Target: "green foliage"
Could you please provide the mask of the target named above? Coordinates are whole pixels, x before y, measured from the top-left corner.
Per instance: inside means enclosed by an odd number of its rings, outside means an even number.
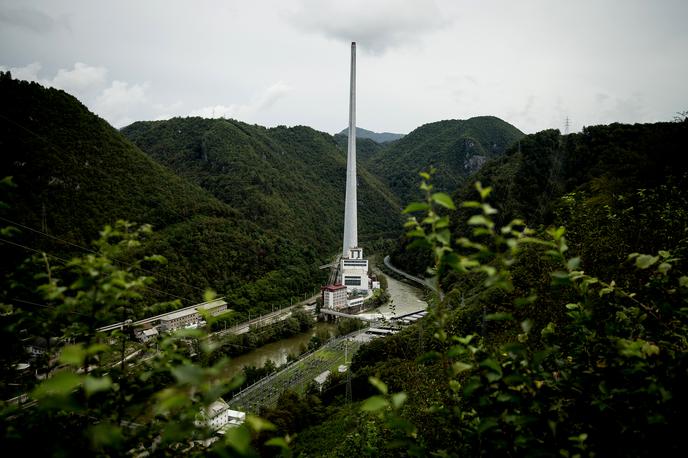
[[[498,118],[486,116],[473,118],[466,120],[447,120],[423,125],[399,140],[392,143],[369,156],[364,163],[372,172],[381,177],[401,202],[407,202],[418,198],[417,179],[418,173],[433,166],[438,170],[434,179],[436,189],[443,191],[453,190],[464,184],[467,177],[475,172],[489,159],[500,156],[515,142],[523,136],[522,132]]]
[[[143,238],[150,236],[150,227],[120,222],[101,231],[101,238],[94,243],[99,253],[74,258],[62,269],[48,269],[39,290],[47,302],[48,313],[39,314],[17,308],[12,312],[28,321],[41,322],[60,343],[55,355],[49,353],[48,358],[58,363],[44,374],[44,380],[28,393],[29,403],[3,403],[0,409],[3,451],[11,455],[18,454],[62,456],[89,455],[117,456],[144,452],[162,456],[204,456],[211,450],[203,443],[214,436],[205,423],[205,413],[211,404],[240,385],[243,377],[226,378],[228,359],[221,359],[212,365],[202,366],[194,362],[198,351],[205,353],[212,351],[212,346],[200,344],[208,337],[200,330],[181,331],[163,338],[159,343],[159,349],[147,355],[127,352],[127,340],[132,336],[125,331],[114,331],[109,335],[97,334],[95,329],[101,320],[126,317],[129,304],[140,297],[140,291],[151,279],[133,274],[138,262],[162,259],[156,256],[134,260],[130,268],[120,269],[112,260],[138,248]],[[260,432],[274,427],[268,422],[253,417],[244,425],[230,432],[212,445],[212,451],[221,455],[238,456],[256,456],[250,441]],[[17,329],[2,328],[3,333],[11,331],[18,337]],[[286,445],[275,438],[273,444],[280,447]]]
[[[374,143],[380,145],[398,140],[404,137],[404,134],[399,134],[387,132],[382,132],[380,133],[371,131],[360,127],[356,127],[357,153],[358,155],[358,144],[361,143],[365,144],[369,141]],[[348,141],[349,128],[347,127],[337,134],[335,136],[340,144],[346,149]]]
[[[417,360],[429,371],[439,370],[441,374],[436,392],[422,390],[423,398],[409,398],[412,407],[401,414],[403,418],[416,419],[415,427],[400,423],[394,417],[382,415],[388,432],[377,430],[390,441],[401,441],[409,454],[472,455],[604,455],[645,456],[655,453],[679,454],[685,368],[688,292],[682,285],[683,263],[669,251],[660,251],[655,255],[633,253],[629,257],[630,269],[621,271],[618,281],[604,281],[581,270],[582,259],[571,255],[563,227],[549,229],[540,237],[517,219],[501,227],[492,220],[495,209],[484,201],[492,190],[476,185],[481,201],[463,202],[463,208],[480,210],[468,218],[471,235],[452,240],[443,233],[445,223],[437,213],[430,183],[424,182],[427,209],[423,217],[408,220],[409,235],[427,245],[434,254],[436,271],[453,271],[465,276],[477,276],[484,291],[499,291],[514,304],[507,310],[483,315],[483,323],[504,323],[499,342],[490,341],[476,333],[458,334],[453,331],[453,315],[468,317],[464,310],[450,311],[445,301],[439,301],[429,310],[434,349]],[[547,263],[552,286],[564,294],[559,303],[546,296],[519,296],[521,274],[516,267],[521,256],[531,256],[533,248]],[[381,414],[392,405],[386,385],[376,378],[370,380],[382,394],[368,399],[361,410]],[[561,308],[564,316],[555,322],[541,323],[546,307]],[[620,284],[635,286],[629,291]],[[426,410],[428,415],[419,415],[418,410]],[[529,286],[542,290],[538,283]]]
[[[138,122],[123,129],[123,133],[151,157],[213,194],[217,198],[237,209],[245,216],[270,232],[287,238],[302,249],[325,255],[335,252],[341,243],[341,226],[343,222],[343,201],[335,196],[343,196],[346,178],[346,158],[331,136],[303,126],[288,128],[282,126],[270,129],[226,119],[176,118],[168,121]],[[394,229],[400,226],[397,201],[363,166],[359,166],[359,198],[366,204],[359,207],[360,238],[364,241],[397,233]]]
[[[31,253],[44,251],[53,268],[83,253],[98,254],[99,247],[90,246],[89,242],[103,226],[119,219],[149,222],[156,231],[126,256],[113,259],[118,267],[129,266],[138,252],[155,252],[168,260],[165,264],[143,261],[137,275],[155,275],[158,281],[140,292],[147,303],[179,299],[187,305],[197,302],[202,291],[211,286],[230,301],[231,309],[255,313],[289,303],[290,296],[310,291],[323,281],[317,267],[334,250],[335,212],[320,215],[313,207],[300,205],[298,215],[291,210],[295,194],[300,193],[303,183],[284,182],[284,175],[242,154],[236,159],[252,169],[237,167],[220,176],[221,170],[213,168],[202,184],[226,200],[222,202],[195,184],[191,173],[177,175],[142,152],[119,132],[91,113],[74,98],[60,90],[44,88],[35,83],[21,82],[5,76],[0,80],[0,137],[3,147],[0,157],[0,169],[11,175],[16,186],[8,190],[3,202],[11,202],[1,215],[22,231],[12,241],[19,245],[3,244],[0,272],[27,287],[21,298],[34,302],[39,298],[32,296],[34,282],[16,269]],[[309,142],[309,157],[316,158],[320,147],[334,150],[331,139],[311,129],[284,130],[289,140],[272,144],[276,152],[298,150],[299,141]],[[227,122],[209,122],[206,144],[211,157],[244,136],[223,138],[225,131],[234,132]],[[258,181],[275,178],[290,189],[278,205],[280,212],[268,211],[283,189],[268,190]],[[381,206],[371,208],[370,212],[395,218],[395,207],[381,198],[370,198]],[[186,134],[193,123],[204,124],[199,120],[176,120]],[[326,196],[316,184],[311,184],[306,195]],[[133,317],[142,317],[146,310],[136,305],[131,312]],[[383,217],[377,220],[376,230],[392,221]],[[334,162],[341,168],[342,158],[336,157]],[[326,229],[320,227],[322,220],[331,225]],[[280,166],[293,162],[284,157]]]

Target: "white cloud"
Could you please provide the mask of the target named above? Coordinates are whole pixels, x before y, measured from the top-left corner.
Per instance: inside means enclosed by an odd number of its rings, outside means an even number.
[[[34,62],[25,66],[8,68],[4,66],[0,66],[1,71],[10,71],[13,78],[17,79],[37,82],[47,87],[52,87],[64,90],[78,97],[83,96],[82,92],[103,87],[106,83],[106,79],[107,69],[103,67],[96,67],[80,62],[75,63],[73,69],[59,69],[53,78],[46,78],[39,75],[43,67],[40,62]]]
[[[198,116],[206,118],[236,118],[249,121],[253,116],[270,108],[280,99],[290,92],[291,88],[282,81],[278,81],[265,89],[247,104],[215,105],[203,107],[190,112],[188,116]]]
[[[290,87],[281,81],[279,81],[265,89],[253,103],[251,108],[256,112],[263,111],[273,106],[278,100],[284,96],[291,90]]]
[[[10,71],[13,78],[23,80],[40,82],[41,84],[45,84],[38,79],[38,74],[43,66],[38,62],[34,62],[22,67],[13,67],[9,68],[4,66],[0,66],[0,71]]]
[[[231,105],[227,106],[223,105],[214,105],[212,106],[208,106],[197,109],[190,112],[188,116],[196,116],[206,118],[231,118],[237,116],[237,105]]]
[[[100,87],[106,84],[106,79],[107,69],[104,67],[96,67],[80,62],[76,62],[73,69],[69,70],[65,69],[59,69],[56,75],[52,80],[52,86],[63,89],[68,92],[78,94],[82,91]]]
[[[355,41],[361,44],[363,50],[377,54],[383,54],[387,49],[418,42],[420,37],[445,27],[451,23],[450,17],[442,11],[434,0],[420,2],[410,1],[386,0],[371,1],[367,0],[350,0],[346,2],[315,0],[301,0],[300,7],[288,14],[292,23],[303,30],[320,34],[328,38],[345,42]]]
[[[136,120],[134,114],[149,103],[148,97],[146,93],[149,84],[130,84],[126,82],[116,80],[97,97],[93,106],[94,110],[116,127],[122,127]]]
[[[152,110],[159,113],[163,111],[178,108],[177,104],[167,106],[161,105],[151,105],[147,92],[149,84],[132,84],[122,81],[116,80],[107,85],[107,68],[93,66],[80,62],[76,62],[72,69],[59,68],[54,77],[50,78],[41,77],[42,65],[38,62],[34,62],[25,66],[8,68],[0,65],[0,70],[5,71],[9,70],[13,78],[18,79],[37,82],[43,86],[61,89],[73,95],[95,112],[116,127],[121,127],[142,118],[138,118]]]

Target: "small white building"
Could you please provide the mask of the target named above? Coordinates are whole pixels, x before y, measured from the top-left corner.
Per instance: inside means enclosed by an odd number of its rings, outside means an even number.
[[[207,411],[201,413],[202,421],[196,421],[196,425],[200,427],[204,424],[214,431],[226,430],[228,428],[238,426],[244,423],[246,417],[246,413],[230,409],[228,404],[221,398],[211,404],[206,410]]]
[[[356,290],[361,291],[368,291],[369,287],[368,268],[368,260],[363,258],[363,248],[351,248],[347,257],[342,258],[341,262],[342,282],[347,288],[349,292]]]
[[[139,339],[144,343],[158,336],[159,334],[156,328],[151,328],[149,329],[145,329],[141,331],[138,334]]]
[[[348,307],[361,306],[364,304],[367,297],[356,297],[358,298],[354,298],[347,301],[347,305]]]
[[[342,309],[347,306],[347,287],[340,284],[333,285],[328,285],[321,288],[323,303],[323,307],[336,310]]]
[[[330,370],[326,370],[313,379],[316,383],[317,384],[320,391],[322,391],[323,387],[323,386],[329,377],[331,373],[331,371]]]

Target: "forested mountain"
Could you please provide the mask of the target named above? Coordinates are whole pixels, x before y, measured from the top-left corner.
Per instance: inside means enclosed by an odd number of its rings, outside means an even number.
[[[494,188],[494,205],[499,211],[499,222],[505,223],[518,217],[533,225],[568,224],[574,221],[571,237],[588,263],[598,265],[600,269],[613,270],[632,249],[651,251],[659,249],[662,244],[674,244],[686,235],[684,226],[687,208],[688,138],[686,123],[671,122],[639,125],[617,124],[587,127],[581,133],[562,135],[556,130],[548,130],[523,137],[518,145],[512,146],[504,156],[489,162],[465,184],[452,190],[459,201],[475,198],[473,182],[477,180]],[[422,273],[425,269],[418,255],[401,249],[394,259],[416,273]],[[464,219],[454,221],[454,232],[459,233],[468,230]],[[612,250],[605,248],[606,244],[616,247]]]
[[[473,456],[571,456],[576,453],[600,456],[676,456],[683,447],[681,433],[688,369],[686,334],[688,326],[688,120],[672,123],[596,126],[566,136],[553,129],[526,136],[505,155],[485,164],[466,184],[452,190],[457,211],[444,199],[433,199],[416,207],[419,224],[411,237],[421,245],[394,258],[396,264],[423,270],[437,261],[444,299],[436,298],[427,320],[364,347],[353,358],[351,391],[361,410],[377,412],[363,419],[344,402],[344,387],[332,382],[333,393],[321,396],[332,407],[303,431],[293,425],[290,433],[298,432],[295,451],[309,455],[327,449],[327,456],[342,456],[372,449],[380,456],[395,456],[401,447],[418,455]],[[451,219],[446,230],[427,209],[430,205]],[[333,430],[345,439],[330,440]],[[479,190],[473,184],[474,179],[483,183]],[[424,264],[418,253],[428,253]]]
[[[226,119],[176,118],[168,121],[138,122],[123,129],[122,133],[153,158],[183,177],[195,183],[238,210],[247,218],[266,229],[309,247],[324,255],[334,253],[339,246],[343,221],[343,207],[346,176],[346,157],[332,136],[303,126],[267,128]],[[398,201],[380,182],[363,167],[358,167],[359,182],[358,191],[359,239],[362,244],[382,238],[394,237],[401,228]]]
[[[375,142],[380,144],[388,142],[392,142],[404,137],[405,134],[392,133],[388,132],[383,132],[379,133],[358,127],[356,129],[357,139],[369,139]],[[349,128],[347,127],[337,134],[336,135],[348,137]]]
[[[483,116],[471,118],[467,120],[447,120],[423,125],[402,138],[371,155],[364,162],[372,172],[380,176],[404,204],[419,195],[417,187],[419,172],[427,170],[431,166],[436,166],[435,185],[438,190],[449,191],[463,184],[467,177],[478,170],[486,161],[502,154],[523,135],[517,128],[496,117]]]
[[[0,135],[1,149],[0,162],[3,176],[11,175],[16,186],[4,200],[10,204],[1,215],[21,231],[11,241],[27,248],[3,243],[2,269],[4,274],[12,271],[35,250],[44,250],[63,259],[85,252],[104,225],[123,219],[153,225],[154,234],[141,250],[165,256],[169,262],[156,272],[157,281],[149,299],[170,300],[181,297],[187,305],[202,298],[204,288],[211,287],[230,298],[232,307],[245,310],[289,301],[289,296],[319,286],[317,265],[337,248],[329,238],[299,238],[272,228],[286,222],[276,219],[268,222],[260,217],[272,203],[266,190],[268,175],[245,173],[242,185],[234,190],[241,195],[240,199],[226,199],[240,208],[222,202],[189,180],[181,178],[146,155],[107,123],[91,113],[73,97],[62,91],[12,79],[4,73],[0,79]],[[249,209],[238,201],[265,192],[265,201],[253,200]],[[290,185],[295,189],[305,185],[295,179]],[[212,158],[216,151],[209,147],[208,155]],[[314,218],[308,224],[321,227]]]
[[[137,123],[123,130],[144,151],[64,92],[14,80],[0,72],[0,165],[17,187],[0,182],[2,249],[0,297],[1,388],[15,394],[18,376],[25,379],[33,401],[22,406],[6,403],[0,410],[7,447],[53,453],[76,450],[114,456],[150,451],[158,455],[257,455],[341,456],[681,456],[688,364],[688,122],[597,126],[566,136],[553,129],[526,136],[496,117],[432,123],[383,148],[362,140],[363,162],[394,184],[399,197],[416,200],[417,172],[432,164],[439,170],[422,178],[436,187],[412,207],[408,241],[393,258],[395,265],[422,272],[434,265],[443,295],[428,294],[428,316],[397,333],[361,345],[345,374],[334,370],[320,391],[310,383],[301,394],[285,391],[274,408],[259,412],[270,424],[253,417],[207,449],[200,446],[213,432],[198,426],[199,413],[240,385],[226,380],[226,361],[199,329],[160,338],[148,357],[126,364],[128,334],[119,330],[98,342],[93,324],[98,312],[123,318],[151,299],[167,299],[166,294],[200,298],[199,290],[212,285],[238,310],[260,310],[318,284],[317,267],[324,255],[338,250],[341,207],[331,196],[343,195],[345,154],[341,139],[303,127],[268,129],[231,120],[178,119]],[[359,212],[362,237],[374,239],[398,227],[399,202],[365,167],[359,167]],[[26,337],[59,335],[69,344],[39,364],[53,371],[40,383],[24,362]],[[153,224],[155,233],[118,234],[111,245],[103,230],[100,245],[88,245],[102,227],[120,218]],[[159,280],[151,285],[115,254],[126,253],[136,259],[156,252],[169,261],[159,268],[142,261]],[[21,262],[35,253],[33,266]]]
[[[368,159],[382,149],[385,145],[377,142],[368,138],[357,138],[356,147],[357,157],[357,161],[359,165],[367,163]],[[335,141],[340,149],[346,153],[348,150],[348,135],[342,134],[336,134],[334,137]]]

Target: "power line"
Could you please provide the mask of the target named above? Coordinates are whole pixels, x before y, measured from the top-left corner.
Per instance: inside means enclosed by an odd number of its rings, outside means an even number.
[[[6,243],[21,248],[40,254],[44,254],[60,261],[65,265],[71,261],[53,254],[24,245],[14,242],[8,240],[0,237],[0,242]],[[143,288],[152,291],[168,295],[184,301],[191,302],[190,300],[173,294],[165,291],[154,288],[144,285],[139,285]],[[113,274],[109,274],[110,277]]]
[[[33,232],[58,241],[73,247],[78,248],[93,254],[101,254],[103,253],[74,243],[58,237],[9,219],[1,216],[0,219],[6,222],[23,228]],[[197,290],[201,292],[205,293],[205,290],[178,280],[159,274],[150,270],[116,258],[110,258],[115,262],[135,268],[152,275],[155,275]]]
[[[54,309],[57,307],[44,304],[41,304],[17,298],[4,298],[7,300],[40,307],[44,308],[53,309]],[[74,314],[84,316],[88,316],[90,315],[86,314],[76,311],[72,311],[66,310],[68,311],[62,311],[62,312]]]
[[[23,125],[0,114],[0,118],[26,131],[46,144],[55,151],[62,157],[71,157],[74,162],[77,162],[75,158],[68,154],[64,151],[49,140]],[[2,219],[25,228],[29,230],[60,241],[69,245],[80,248],[93,253],[98,253],[92,250],[50,235],[45,232],[34,229],[16,222],[13,222],[5,218],[0,217]],[[171,279],[160,274],[159,276],[199,291],[205,294],[205,289],[200,288],[183,282],[176,279]],[[45,229],[47,229],[45,213],[45,205],[43,205],[42,212],[42,223]],[[167,208],[181,218],[185,218],[173,208],[168,206]],[[155,275],[152,271],[140,267],[136,267],[143,271]],[[132,265],[120,260],[115,259],[115,261],[124,264]],[[98,169],[102,176],[106,174]]]

